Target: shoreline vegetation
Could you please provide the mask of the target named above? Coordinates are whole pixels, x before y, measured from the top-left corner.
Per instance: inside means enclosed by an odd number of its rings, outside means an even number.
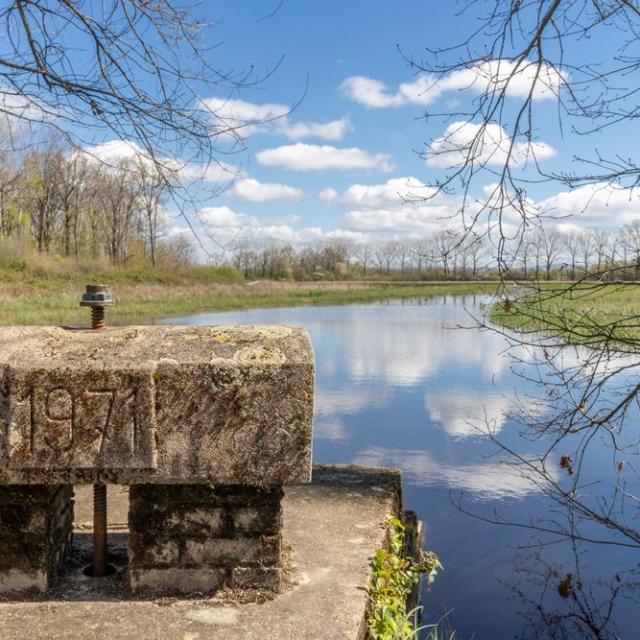
[[[92,282],[109,284],[118,304],[108,312],[108,323],[113,324],[133,324],[155,319],[200,313],[254,308],[315,305],[334,305],[372,302],[387,299],[452,295],[494,293],[499,283],[491,281],[474,281],[400,282],[354,280],[297,282],[267,280],[247,281],[233,268],[202,266],[168,270],[148,269],[109,269],[98,271],[29,271],[0,269],[0,325],[50,324],[84,325],[88,322],[86,310],[79,308],[79,300],[86,284]]]
[[[489,318],[493,323],[516,331],[522,334],[542,332],[572,344],[593,345],[605,342],[632,343],[640,337],[640,281],[603,284],[598,282],[594,283],[541,285],[540,289],[533,290],[494,304],[489,311]]]

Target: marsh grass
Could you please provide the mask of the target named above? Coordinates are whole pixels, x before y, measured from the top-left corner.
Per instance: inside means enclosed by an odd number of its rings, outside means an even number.
[[[550,287],[494,304],[490,311],[490,320],[499,325],[515,329],[522,333],[543,331],[575,344],[595,344],[608,341],[631,345],[640,338],[640,283],[630,282],[618,284],[585,284],[572,287],[566,285]]]
[[[408,298],[440,295],[491,292],[495,290],[496,284],[474,282],[426,283],[328,282],[282,282],[266,281],[247,283],[234,269],[205,267],[169,270],[151,270],[140,268],[117,270],[104,269],[73,273],[49,271],[27,270],[6,266],[0,269],[0,325],[47,324],[85,324],[87,320],[86,310],[79,308],[78,303],[86,282],[105,282],[110,284],[118,303],[108,314],[110,324],[132,323],[195,313],[262,307],[277,307],[307,305],[333,305],[370,302],[390,298]]]

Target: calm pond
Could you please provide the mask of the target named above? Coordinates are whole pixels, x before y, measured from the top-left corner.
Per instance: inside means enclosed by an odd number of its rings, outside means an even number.
[[[536,446],[521,439],[519,429],[509,416],[515,398],[524,393],[541,393],[512,369],[511,362],[503,353],[507,342],[497,333],[468,327],[474,324],[468,312],[480,313],[481,297],[465,296],[381,302],[365,305],[268,309],[197,315],[161,321],[174,324],[274,323],[307,327],[312,337],[318,367],[314,433],[314,458],[315,462],[394,466],[403,471],[405,507],[415,510],[427,526],[426,546],[439,554],[445,568],[429,591],[423,590],[424,621],[436,621],[448,612],[446,625],[456,630],[455,640],[518,638],[638,638],[637,588],[640,578],[630,570],[638,568],[638,551],[609,546],[581,546],[574,550],[566,542],[539,546],[540,536],[529,529],[490,524],[459,510],[460,498],[464,509],[489,518],[497,511],[505,519],[524,521],[549,514],[552,506],[535,487],[495,457],[496,446],[473,425],[489,420],[504,442],[524,453]],[[611,457],[602,446],[600,456],[593,460],[590,480],[610,472]],[[595,628],[589,636],[574,630],[577,615]],[[571,597],[561,597],[561,584],[568,574],[575,588]]]

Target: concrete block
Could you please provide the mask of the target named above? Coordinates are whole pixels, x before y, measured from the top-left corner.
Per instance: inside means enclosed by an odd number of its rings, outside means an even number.
[[[382,524],[389,515],[400,515],[400,474],[398,470],[315,466],[313,484],[289,487],[285,490],[283,540],[292,561],[288,568],[286,592],[274,598],[258,597],[259,605],[248,596],[194,599],[188,602],[176,598],[160,601],[161,607],[114,592],[112,580],[88,580],[82,576],[62,583],[56,588],[54,599],[48,602],[0,602],[0,639],[6,640],[49,640],[56,638],[127,640],[138,639],[192,640],[209,638],[217,640],[327,640],[331,638],[363,640],[370,603],[366,586],[371,578],[370,560],[376,550],[388,545],[387,530]],[[201,578],[205,569],[189,574],[186,569],[174,574],[179,587],[183,575],[187,581],[184,594],[196,594],[191,585],[197,584],[204,593],[222,574],[206,567],[207,577]],[[123,510],[127,496],[119,491],[110,502],[114,509]],[[236,586],[252,573],[243,567],[233,572]],[[157,587],[165,572],[146,583]],[[90,492],[86,492],[84,510],[90,511]]]
[[[281,511],[276,511],[270,507],[237,507],[232,512],[233,523],[235,532],[242,534],[260,534],[277,533],[281,527]]]
[[[271,487],[310,481],[314,373],[313,352],[305,330],[285,327],[160,327],[121,327],[99,332],[48,327],[0,327],[0,484],[90,483],[97,481],[120,484],[136,483],[238,485]]]
[[[269,553],[269,549],[264,547],[259,539],[251,538],[241,538],[231,539],[216,538],[205,540],[186,540],[185,551],[182,560],[185,565],[206,565],[233,566],[258,563],[262,561],[266,555],[271,562],[275,562],[273,552]]]
[[[177,585],[175,592],[186,593],[190,574],[195,576],[193,591],[200,590],[201,580],[198,573],[191,573],[187,570],[218,569],[225,587],[234,584],[233,571],[237,568],[277,568],[281,560],[281,502],[283,493],[281,488],[271,490],[238,486],[180,485],[150,485],[131,485],[129,493],[129,562],[130,582],[135,592],[144,593],[148,581],[151,592],[162,582],[162,589],[169,590],[173,580]],[[242,582],[247,588],[268,588],[279,583],[276,576],[258,573],[239,573],[234,583]],[[242,532],[236,525],[234,518],[245,528]],[[163,570],[168,572],[166,580],[160,577]]]
[[[186,509],[180,513],[173,513],[167,520],[167,527],[170,532],[175,532],[179,535],[200,536],[219,536],[223,534],[228,525],[224,510],[221,508],[213,508],[209,510],[202,508],[194,508],[190,510]]]
[[[73,515],[71,486],[18,486],[0,487],[0,593],[16,590],[32,590],[45,591],[56,582],[57,572],[64,560],[72,529]]]
[[[152,539],[148,539],[136,540],[134,536],[129,538],[129,563],[134,566],[157,567],[164,567],[177,566],[180,560],[180,548],[178,540]]]

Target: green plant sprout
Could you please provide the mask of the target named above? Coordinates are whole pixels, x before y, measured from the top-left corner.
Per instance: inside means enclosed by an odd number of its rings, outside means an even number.
[[[369,620],[369,639],[374,640],[413,640],[420,630],[415,626],[420,608],[407,612],[407,599],[424,574],[429,585],[433,582],[439,570],[444,569],[436,554],[431,551],[420,551],[420,561],[404,557],[405,527],[397,517],[389,517],[385,522],[388,529],[389,544],[387,549],[377,549],[371,563],[373,575],[368,591],[371,605]]]

